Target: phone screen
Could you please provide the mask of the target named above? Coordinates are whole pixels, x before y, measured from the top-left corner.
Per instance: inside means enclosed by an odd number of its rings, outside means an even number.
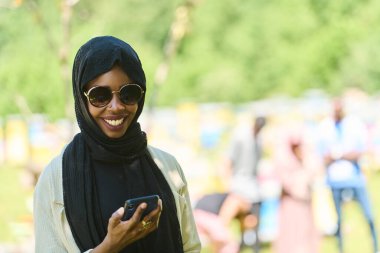
[[[158,195],[148,195],[150,196],[145,196],[126,200],[124,206],[124,214],[122,220],[128,220],[132,217],[136,210],[139,205],[144,202],[147,203],[147,207],[144,211],[141,217],[141,220],[148,214],[153,210],[157,208],[158,201],[159,197]]]

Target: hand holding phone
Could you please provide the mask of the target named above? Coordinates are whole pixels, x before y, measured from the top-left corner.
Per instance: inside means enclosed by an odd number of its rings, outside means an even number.
[[[126,200],[124,206],[124,214],[122,220],[129,220],[133,215],[140,204],[145,202],[147,204],[147,208],[144,211],[141,217],[141,220],[148,214],[152,211],[157,208],[159,197],[158,195],[148,195],[150,196],[145,196]]]

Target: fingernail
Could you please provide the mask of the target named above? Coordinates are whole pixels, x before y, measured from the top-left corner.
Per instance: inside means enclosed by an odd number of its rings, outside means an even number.
[[[124,211],[124,209],[125,208],[121,207],[117,210],[117,212],[119,215],[123,215]]]

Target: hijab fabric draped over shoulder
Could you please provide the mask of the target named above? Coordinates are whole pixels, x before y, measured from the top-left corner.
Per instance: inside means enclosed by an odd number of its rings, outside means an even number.
[[[65,212],[74,238],[79,248],[83,251],[93,248],[102,242],[108,232],[102,221],[101,211],[97,185],[103,182],[96,182],[94,172],[94,156],[104,161],[119,161],[123,163],[138,161],[133,163],[148,174],[144,179],[149,187],[147,194],[158,194],[162,200],[164,208],[161,214],[159,228],[148,236],[136,242],[132,252],[183,252],[182,240],[174,197],[169,185],[148,152],[146,134],[141,130],[138,119],[143,109],[145,97],[140,100],[135,118],[122,138],[112,139],[106,136],[92,118],[87,108],[87,101],[84,95],[85,87],[91,80],[111,70],[114,65],[118,64],[132,80],[146,91],[146,81],[141,62],[136,52],[128,43],[111,36],[102,36],[91,39],[80,48],[74,60],[72,79],[76,116],[80,131],[73,139],[65,149],[62,163],[63,189]],[[133,196],[137,193],[129,189],[128,195]]]

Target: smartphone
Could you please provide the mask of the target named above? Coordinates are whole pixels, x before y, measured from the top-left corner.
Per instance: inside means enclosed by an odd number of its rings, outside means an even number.
[[[152,211],[157,208],[159,196],[157,195],[151,195],[147,196],[139,197],[135,198],[126,200],[124,206],[124,214],[122,220],[128,220],[132,217],[136,210],[139,205],[144,202],[147,203],[147,207],[144,211],[141,217],[141,220],[148,214]]]

